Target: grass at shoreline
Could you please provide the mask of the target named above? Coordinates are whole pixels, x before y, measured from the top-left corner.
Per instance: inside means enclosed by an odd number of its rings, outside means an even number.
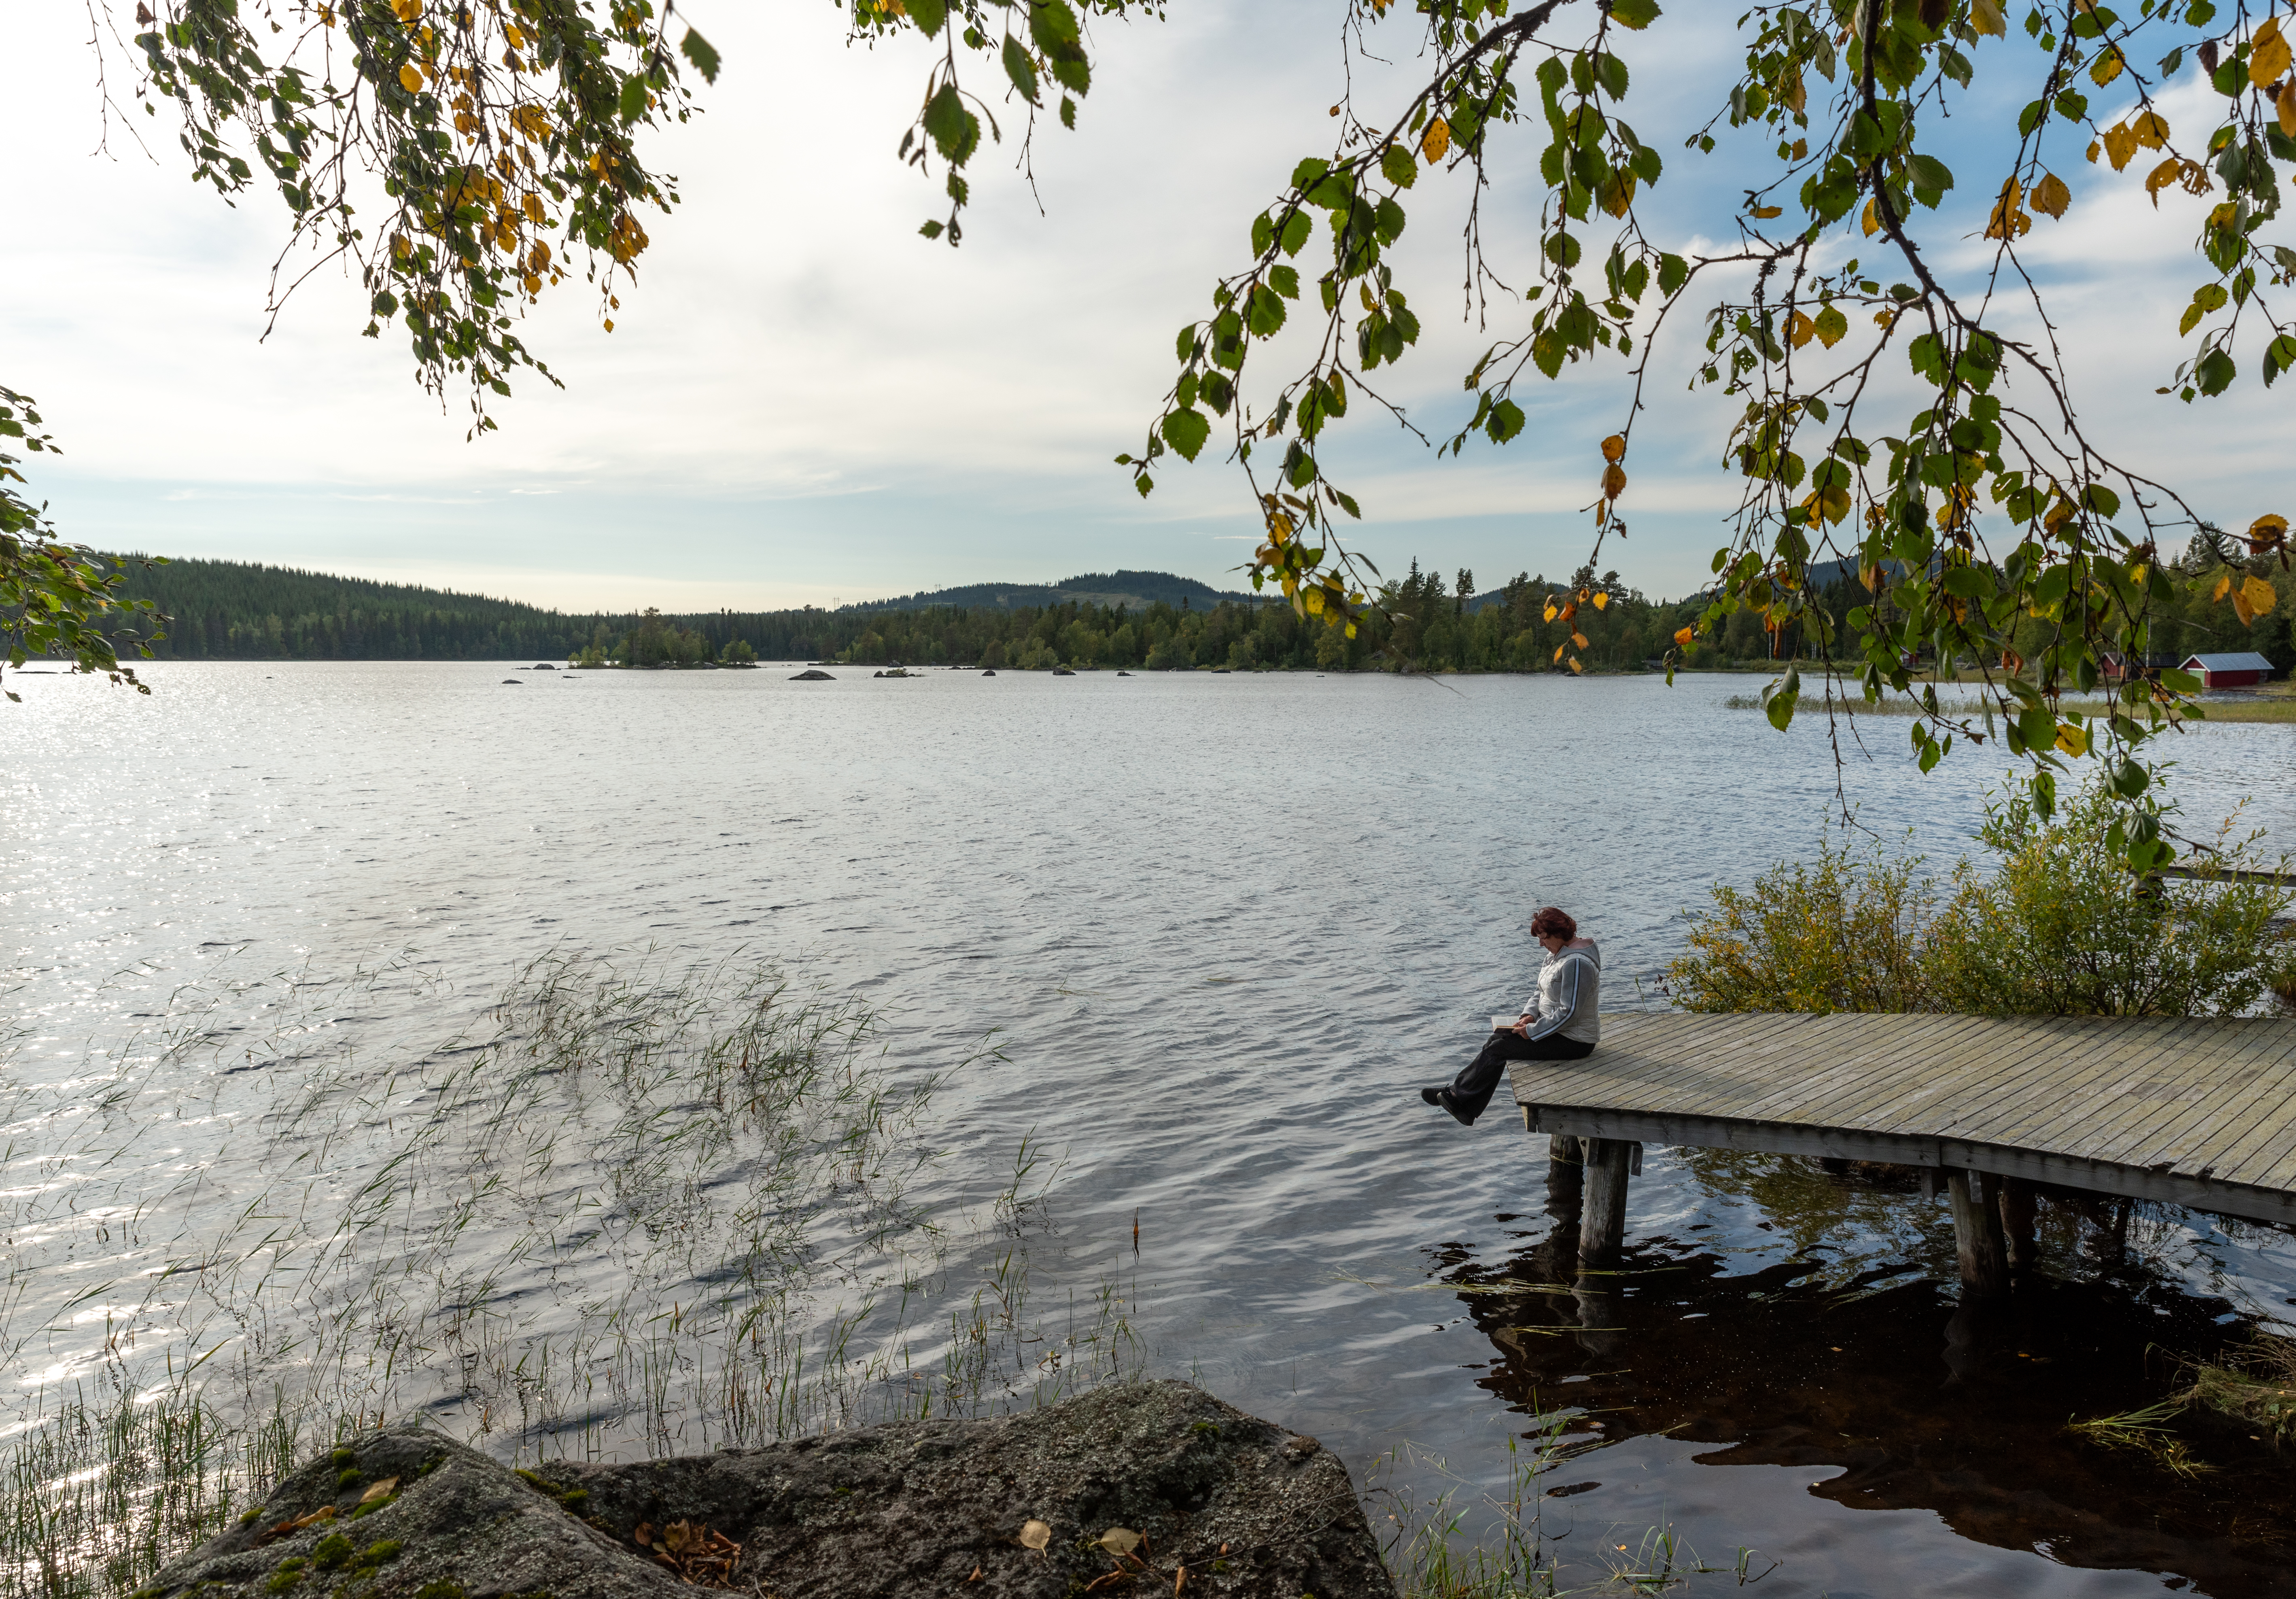
[[[2255,699],[2202,701],[2198,720],[2210,724],[2296,724],[2296,696],[2261,693]],[[1919,703],[1908,698],[1889,698],[1874,704],[1855,694],[1834,701],[1835,709],[1850,718],[1877,717],[1906,718],[1928,714]],[[2112,704],[2103,699],[2067,700],[2060,701],[2060,709],[2091,716],[2106,714]],[[1761,710],[1764,703],[1758,695],[1732,694],[1724,701],[1725,709],[1737,710]],[[1806,695],[1797,713],[1798,719],[1824,714],[1824,701]],[[1952,701],[1945,701],[1950,715]]]

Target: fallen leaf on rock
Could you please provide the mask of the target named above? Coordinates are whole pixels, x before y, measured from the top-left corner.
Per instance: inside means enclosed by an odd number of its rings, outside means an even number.
[[[1132,1554],[1143,1541],[1140,1534],[1128,1529],[1117,1527],[1107,1529],[1098,1540],[1101,1546],[1112,1554],[1122,1556]]]
[[[1040,1520],[1032,1519],[1025,1521],[1020,1532],[1018,1541],[1024,1547],[1041,1552],[1047,1550],[1052,1532],[1049,1524]]]
[[[378,1481],[366,1489],[359,1500],[359,1504],[365,1505],[386,1497],[397,1490],[399,1480],[398,1477],[393,1476]]]

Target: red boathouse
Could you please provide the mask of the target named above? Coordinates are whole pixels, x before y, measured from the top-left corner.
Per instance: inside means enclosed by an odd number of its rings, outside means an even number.
[[[2205,689],[2254,686],[2269,677],[2274,670],[2269,660],[2261,654],[2251,652],[2189,655],[2181,665],[2183,670],[2198,674]]]

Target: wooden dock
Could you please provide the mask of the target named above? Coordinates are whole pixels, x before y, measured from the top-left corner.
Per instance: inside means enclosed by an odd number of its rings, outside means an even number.
[[[1601,1046],[1584,1061],[1515,1062],[1510,1078],[1527,1130],[1587,1141],[1588,1255],[1616,1252],[1609,1211],[1622,1208],[1624,1183],[1644,1142],[1891,1162],[1937,1170],[1954,1191],[1966,1276],[1988,1287],[2000,1274],[1987,1251],[2005,1247],[2013,1265],[2018,1193],[2033,1182],[2179,1204],[2250,1219],[2296,1225],[2296,1020],[2246,1019],[1977,1017],[1955,1014],[1708,1014],[1666,1013],[1604,1015]],[[2005,1180],[2013,1229],[2005,1246],[1994,1223]]]

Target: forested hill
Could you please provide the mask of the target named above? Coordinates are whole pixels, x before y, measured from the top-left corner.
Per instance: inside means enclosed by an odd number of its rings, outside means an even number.
[[[173,619],[155,653],[163,659],[406,659],[493,660],[562,656],[591,637],[592,621],[514,601],[282,567],[196,559],[171,559],[160,566],[144,567],[130,555],[127,592],[130,598],[150,599]]]
[[[1005,610],[1075,603],[1140,611],[1160,603],[1177,609],[1209,609],[1223,602],[1248,604],[1263,603],[1259,596],[1245,593],[1219,591],[1199,580],[1162,572],[1127,570],[1108,573],[1086,573],[1052,585],[979,584],[922,592],[899,598],[857,603],[839,609],[854,611],[919,610],[939,606],[983,607]]]

